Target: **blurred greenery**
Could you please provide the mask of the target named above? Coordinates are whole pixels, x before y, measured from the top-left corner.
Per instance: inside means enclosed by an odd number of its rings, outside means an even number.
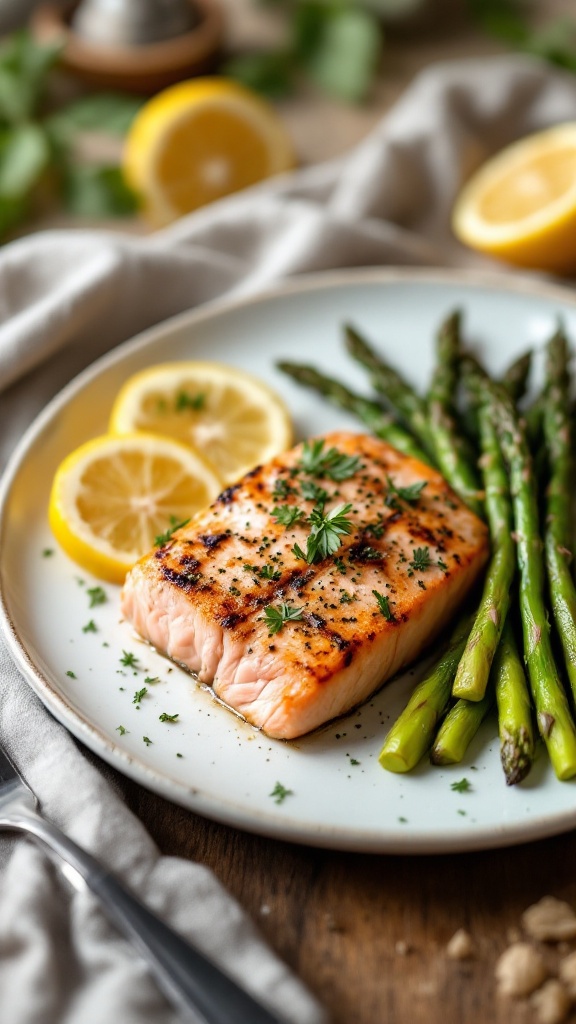
[[[379,65],[384,45],[383,18],[411,15],[423,4],[423,0],[254,0],[258,5],[279,8],[286,17],[286,44],[279,48],[239,55],[225,64],[222,71],[272,98],[280,98],[292,92],[302,74],[307,76],[326,93],[347,102],[360,102],[367,97]],[[576,17],[551,18],[540,30],[531,27],[534,3],[529,0],[462,0],[463,10],[482,31],[513,49],[535,55],[553,64],[576,72]]]
[[[119,168],[115,166],[84,166],[78,163],[74,144],[79,132],[89,130],[123,135],[142,101],[129,96],[106,93],[85,97],[53,112],[45,109],[50,77],[59,54],[59,47],[38,44],[27,31],[23,30],[5,38],[0,45],[0,240],[19,223],[30,215],[38,198],[48,190],[73,212],[91,216],[108,216],[125,215],[136,210],[136,199],[124,183]]]

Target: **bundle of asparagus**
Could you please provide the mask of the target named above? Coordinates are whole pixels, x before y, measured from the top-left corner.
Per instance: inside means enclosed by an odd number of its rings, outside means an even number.
[[[432,764],[459,763],[482,721],[495,703],[497,710],[502,764],[507,785],[519,783],[530,772],[535,750],[534,719],[559,780],[576,776],[576,729],[571,708],[576,699],[576,590],[571,573],[571,534],[570,495],[573,482],[569,346],[560,326],[547,344],[544,389],[522,415],[517,405],[525,396],[532,358],[531,351],[514,361],[501,380],[493,380],[462,343],[460,311],[446,318],[437,335],[437,360],[428,392],[424,398],[350,325],[344,326],[348,353],[367,370],[376,398],[366,398],[312,367],[283,361],[278,368],[360,419],[369,430],[402,451],[438,468],[463,501],[490,525],[491,555],[478,607],[458,622],[443,649],[387,735],[380,757],[381,766],[393,772],[410,771],[429,750]],[[465,395],[465,406],[454,399],[460,390]],[[548,606],[552,611],[554,637],[549,623]],[[571,698],[564,687],[565,678],[571,689]]]

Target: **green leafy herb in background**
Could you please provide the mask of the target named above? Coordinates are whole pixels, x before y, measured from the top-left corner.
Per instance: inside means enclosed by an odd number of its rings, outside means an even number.
[[[73,213],[89,217],[125,215],[133,212],[137,204],[135,196],[124,182],[119,168],[113,165],[97,166],[79,164],[75,152],[75,144],[79,131],[97,131],[112,134],[124,134],[142,101],[134,97],[107,93],[82,98],[58,110],[50,110],[46,98],[49,94],[50,75],[57,61],[60,47],[38,44],[26,30],[6,38],[0,45],[0,238],[32,213],[45,194],[56,196]]]
[[[280,98],[292,92],[303,74],[328,94],[345,101],[360,102],[367,97],[379,65],[384,43],[382,20],[392,6],[396,17],[402,14],[402,0],[390,5],[384,0],[254,0],[261,6],[278,8],[286,14],[286,44],[276,49],[239,55],[224,65],[222,71],[272,98]],[[532,28],[533,6],[529,0],[463,0],[463,8],[480,29],[513,49],[532,54],[576,73],[576,18],[568,16],[552,19],[540,29]],[[410,15],[419,4],[413,0],[404,0],[405,14]]]
[[[353,0],[268,0],[267,6],[283,7],[288,16],[288,39],[285,46],[276,50],[239,56],[227,63],[222,71],[273,98],[283,97],[292,90],[299,74],[304,73],[326,92],[346,101],[357,102],[365,98],[375,74],[382,48],[382,32],[379,20],[373,12],[364,9]]]

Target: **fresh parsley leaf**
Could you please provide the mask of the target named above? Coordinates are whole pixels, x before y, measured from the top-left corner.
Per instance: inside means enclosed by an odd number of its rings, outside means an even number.
[[[264,617],[270,636],[278,633],[283,627],[286,622],[293,621],[298,621],[302,619],[303,608],[297,608],[286,603],[282,603],[278,606],[268,605],[264,610]]]
[[[132,668],[136,668],[139,660],[137,656],[130,652],[123,650],[122,655],[120,662],[123,666]]]
[[[139,704],[146,695],[148,691],[147,687],[145,686],[139,690],[135,692],[132,703]]]
[[[300,488],[302,496],[307,500],[313,501],[318,504],[323,504],[327,501],[329,496],[327,491],[312,481],[303,481]]]
[[[352,533],[352,525],[350,520],[345,517],[352,509],[352,505],[348,503],[341,503],[325,514],[322,504],[314,507],[309,520],[312,525],[312,529],[307,541],[306,560],[309,564],[327,557],[335,553],[341,545],[341,535],[346,535]]]
[[[160,678],[157,676],[154,677],[146,676],[144,680],[145,684],[152,685],[153,685],[157,684],[161,682]]]
[[[409,504],[416,504],[421,496],[422,492],[427,485],[429,481],[419,481],[406,487],[397,487],[394,483],[391,477],[387,476],[387,481],[389,492],[385,500],[386,504],[393,507],[395,497]]]
[[[432,562],[430,556],[429,548],[427,547],[417,548],[413,549],[413,558],[409,563],[410,567],[415,571],[426,571],[431,566]]]
[[[185,526],[190,522],[190,517],[183,521],[179,522],[175,516],[171,516],[170,521],[171,525],[163,534],[156,536],[154,543],[156,547],[162,547],[168,542],[176,531]]]
[[[287,498],[291,494],[295,494],[296,490],[291,486],[285,478],[280,477],[276,481],[272,493],[272,497],[276,500],[282,500]]]
[[[283,786],[280,782],[276,782],[275,786],[269,795],[274,798],[274,802],[277,804],[281,804],[289,795],[293,795],[293,791]]]
[[[335,448],[324,451],[324,439],[318,439],[311,442],[304,442],[302,456],[297,465],[300,470],[315,477],[327,477],[336,482],[341,482],[353,476],[357,471],[360,465],[360,458],[356,456],[348,456],[340,452]]]
[[[97,633],[97,628],[96,624],[93,619],[90,619],[88,623],[82,628],[82,633]]]
[[[261,566],[258,572],[259,578],[275,581],[279,580],[281,577],[281,572],[272,565],[266,564]]]
[[[107,596],[104,590],[100,585],[92,588],[88,588],[86,591],[89,597],[89,607],[91,608],[107,602]]]
[[[162,713],[159,717],[159,721],[164,722],[174,722],[178,719],[179,715],[178,713],[171,715],[166,713]]]
[[[293,544],[292,552],[296,558],[307,561],[307,555],[297,543]]]
[[[89,218],[124,217],[135,213],[139,205],[137,197],[125,180],[120,168],[116,166],[79,165],[68,163],[63,176],[63,192],[62,197],[68,211],[75,215]]]
[[[458,781],[451,784],[451,790],[456,792],[463,793],[470,791],[472,788],[470,782],[466,778],[462,778],[462,779]]]
[[[381,613],[388,622],[394,621],[394,616],[390,608],[389,598],[374,589],[372,592],[376,599]]]
[[[278,523],[287,527],[291,526],[299,520],[303,518],[304,512],[296,506],[282,505],[283,506],[273,508],[271,515]]]
[[[83,97],[67,105],[67,107],[53,115],[47,121],[50,130],[60,135],[71,136],[81,131],[99,132],[121,136],[125,135],[130,125],[143,102],[142,98],[121,93],[97,92]]]

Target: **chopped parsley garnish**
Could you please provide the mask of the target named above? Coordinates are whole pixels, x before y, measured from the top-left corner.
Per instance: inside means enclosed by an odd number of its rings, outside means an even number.
[[[360,466],[360,458],[356,456],[348,456],[333,448],[324,451],[324,439],[318,439],[311,442],[305,442],[303,446],[302,457],[298,464],[298,468],[309,475],[316,477],[327,477],[336,482],[341,482],[353,476]]]
[[[182,412],[188,409],[199,411],[204,407],[206,400],[206,394],[202,393],[198,393],[197,395],[191,395],[184,391],[180,391],[176,394],[175,401],[175,412]]]
[[[139,704],[146,695],[148,691],[146,686],[135,692],[132,703]]]
[[[122,736],[128,733],[128,731],[123,725],[119,725],[116,729],[120,734]]]
[[[132,668],[136,668],[139,660],[137,656],[130,652],[123,650],[122,655],[120,662],[123,666]]]
[[[434,562],[431,558],[429,548],[425,547],[413,549],[413,558],[409,563],[408,575],[412,576],[415,571],[425,571],[435,565],[443,571],[447,572],[447,565],[441,558]]]
[[[42,557],[47,558],[48,558],[54,555],[55,553],[54,549],[49,548],[45,548],[42,552]]]
[[[371,590],[376,599],[381,613],[387,621],[394,621],[394,616],[390,608],[389,598],[375,590]]]
[[[287,527],[291,526],[304,516],[304,512],[296,506],[282,505],[282,506],[273,508],[271,515],[278,523]]]
[[[313,501],[316,503],[325,503],[328,499],[329,496],[327,491],[312,481],[303,481],[301,484],[301,493],[304,499]]]
[[[361,765],[359,764],[362,763],[358,760],[352,757],[350,757],[349,761],[350,765],[355,766]]]
[[[413,560],[410,561],[409,565],[416,571],[424,571],[428,569],[432,563],[431,561],[429,548],[427,547],[413,549]]]
[[[421,496],[423,490],[427,485],[429,481],[419,481],[406,487],[397,487],[389,476],[387,476],[387,481],[389,492],[386,497],[385,502],[388,507],[398,507],[397,502],[397,498],[409,504],[416,504]]]
[[[282,603],[278,606],[269,605],[264,610],[264,617],[270,636],[278,633],[283,627],[286,622],[293,621],[298,621],[302,619],[303,608],[297,608],[286,603]]]
[[[283,786],[280,782],[276,782],[275,786],[269,795],[274,798],[274,802],[277,804],[281,804],[285,800],[288,795],[293,795],[293,791]]]
[[[105,603],[107,600],[107,596],[105,591],[100,585],[92,588],[88,588],[86,591],[90,598],[89,605],[90,608]]]
[[[259,568],[258,572],[259,578],[275,581],[279,580],[281,577],[281,572],[272,565],[266,564]]]
[[[356,600],[354,596],[351,595],[344,590],[341,594],[339,601],[340,604],[344,604],[351,603]]]
[[[177,758],[183,758],[183,754],[177,752],[176,755]]]
[[[305,559],[309,564],[327,557],[335,553],[341,545],[341,535],[352,533],[352,523],[345,517],[353,509],[350,503],[341,503],[325,514],[323,505],[318,505],[313,509],[309,521],[312,525],[312,529],[307,541],[307,545]]]
[[[347,572],[347,568],[344,562],[339,556],[334,559],[334,564],[340,573],[345,575]]]
[[[302,549],[296,542],[293,546],[292,551],[296,558],[306,561],[307,559],[306,553]]]
[[[166,713],[162,713],[159,717],[159,722],[174,722],[178,719],[179,715],[178,713],[171,715]]]
[[[77,677],[75,673],[71,670],[67,670],[66,672],[66,676],[70,677],[72,679],[77,679]]]
[[[150,676],[146,676],[144,680],[145,684],[152,685],[153,685],[157,684],[161,682],[160,678],[157,676],[152,677]]]
[[[272,493],[272,497],[276,500],[281,500],[286,498],[291,494],[295,494],[296,492],[294,488],[289,484],[287,480],[283,478],[276,479]]]
[[[464,793],[470,791],[472,787],[470,783],[466,778],[462,778],[462,779],[458,781],[451,784],[451,790],[460,793]]]
[[[143,742],[148,746],[152,744],[152,742],[147,736],[143,736]]]
[[[177,517],[171,515],[170,520],[170,527],[162,534],[155,537],[154,543],[156,547],[161,547],[167,543],[171,538],[175,531],[185,526],[190,522],[190,518],[185,519],[184,521],[178,522]]]
[[[97,633],[97,628],[96,624],[92,618],[82,629],[82,633]]]

